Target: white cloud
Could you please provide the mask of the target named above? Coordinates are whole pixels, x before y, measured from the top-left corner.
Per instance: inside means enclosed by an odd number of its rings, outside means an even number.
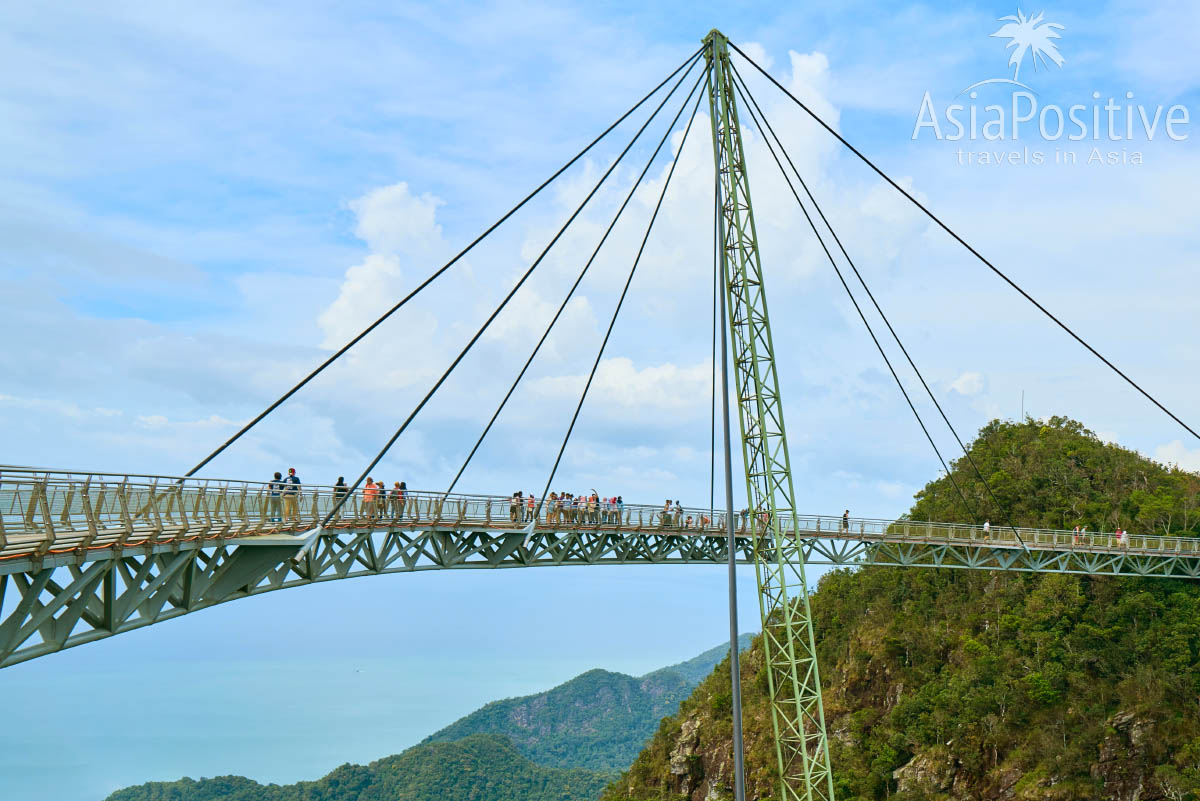
[[[446,248],[435,212],[443,201],[427,193],[416,197],[406,183],[400,182],[373,190],[349,203],[356,216],[355,233],[368,245],[370,252],[362,262],[347,269],[336,299],[318,315],[318,322],[324,334],[322,346],[331,349],[340,347],[403,297],[415,284],[413,276],[423,277],[433,271]]]
[[[192,420],[171,420],[167,416],[159,414],[152,415],[137,415],[136,422],[139,426],[149,429],[164,429],[171,427],[186,428],[190,429],[213,430],[219,433],[232,430],[238,426],[243,425],[246,421],[239,422],[227,419],[215,414],[204,418]]]
[[[341,346],[391,307],[411,288],[405,280],[398,256],[372,253],[363,262],[348,268],[336,299],[318,315],[318,323],[324,333],[322,347],[333,350]]]
[[[1189,449],[1179,440],[1175,440],[1155,448],[1154,455],[1155,459],[1161,463],[1177,465],[1186,470],[1200,472],[1200,449]]]
[[[801,53],[790,49],[788,53],[792,69],[790,87],[792,94],[811,107],[815,114],[836,130],[839,126],[840,110],[827,98],[830,76],[830,63],[827,55],[821,52]]]
[[[543,298],[537,288],[526,285],[513,299],[487,330],[483,339],[489,342],[500,343],[516,352],[524,359],[544,333],[547,326],[561,304],[561,300],[549,301]],[[583,343],[598,339],[596,320],[588,298],[577,293],[564,309],[546,343],[539,352],[541,363],[560,360],[568,355],[581,352]]]
[[[761,43],[751,41],[738,44],[741,48],[749,57],[753,61],[769,72],[774,64],[774,59]]]
[[[378,188],[349,203],[349,207],[357,216],[356,235],[367,243],[372,252],[379,254],[402,254],[413,260],[426,260],[443,250],[442,230],[436,219],[437,208],[445,202],[429,193],[415,196],[405,181],[394,184]]]
[[[954,391],[965,396],[973,396],[978,394],[985,389],[985,383],[982,375],[977,372],[964,372],[951,383],[950,388]]]
[[[707,363],[686,367],[679,367],[671,363],[638,369],[630,358],[616,357],[601,360],[588,395],[589,404],[595,403],[620,416],[631,415],[641,418],[652,412],[669,412],[673,414],[690,415],[707,408],[711,397],[711,365]],[[548,397],[578,398],[586,383],[586,375],[540,378],[535,385],[539,394]]]

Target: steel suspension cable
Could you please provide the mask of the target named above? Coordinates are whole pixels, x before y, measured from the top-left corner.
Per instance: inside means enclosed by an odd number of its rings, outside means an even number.
[[[972,469],[984,486],[994,505],[996,512],[1004,516],[1012,529],[1016,532],[1009,509],[999,501],[986,478],[979,469],[969,451],[904,344],[867,284],[836,231],[830,222],[777,134],[740,73],[733,67],[734,78],[740,85],[739,94],[748,99],[793,172],[815,210],[864,290],[946,425],[951,432]]]
[[[542,262],[545,257],[604,184],[678,88],[691,72],[690,67],[679,79],[613,162],[606,170],[591,190],[501,302],[492,312],[425,396],[409,415],[354,483],[346,491],[321,522],[320,529],[326,526],[390,449],[501,312]],[[696,83],[703,79],[702,75]]]
[[[792,193],[835,272],[867,331],[883,359],[908,405],[969,514],[974,518],[976,513],[963,492],[896,371],[860,306],[819,229],[807,208],[802,202],[755,112],[755,107],[751,105],[735,81],[734,88],[739,95],[758,131],[779,169],[789,189]]]
[[[704,49],[700,48],[573,157],[540,184],[440,268],[421,282],[416,288],[320,364],[306,376],[185,474],[184,478],[192,476],[245,434],[390,317],[439,277],[573,165],[645,103],[682,70],[692,68]]]
[[[633,279],[664,200],[676,168],[682,156],[700,101],[705,96],[701,94],[696,99],[676,155],[669,170],[662,189],[616,306],[577,405],[534,513],[530,528],[536,524],[548,493],[593,381]]]
[[[544,332],[468,455],[444,494],[449,495],[457,484],[534,360],[586,275],[659,154],[669,138],[696,87],[694,87],[668,126],[646,164],[636,179],[618,210]]]
[[[1171,411],[1063,322],[996,266],[910,193],[902,187],[865,155],[829,125],[818,115],[752,59],[734,43],[730,42],[731,47],[797,105],[863,162],[999,277],[1099,360],[1195,438],[1200,440],[1200,434]]]

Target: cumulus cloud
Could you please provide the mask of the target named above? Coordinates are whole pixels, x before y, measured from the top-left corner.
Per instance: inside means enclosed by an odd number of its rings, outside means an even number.
[[[336,298],[318,317],[318,323],[324,333],[322,348],[336,349],[357,334],[404,296],[406,285],[399,258],[395,255],[371,253],[361,263],[348,268]]]
[[[405,181],[373,190],[348,204],[356,216],[355,232],[367,245],[370,251],[362,262],[347,269],[336,299],[317,318],[324,335],[322,347],[336,348],[355,335],[412,289],[414,275],[425,275],[437,267],[436,262],[447,250],[435,212],[443,201],[429,194],[413,195]]]
[[[600,362],[588,396],[589,402],[606,409],[610,414],[643,416],[655,412],[670,412],[674,414],[694,414],[707,408],[711,395],[711,365],[707,363],[682,368],[671,363],[638,368],[628,357],[614,357]],[[586,382],[586,374],[541,378],[536,384],[537,391],[543,396],[577,398],[582,392]]]
[[[788,54],[792,70],[789,87],[794,95],[811,107],[813,111],[833,128],[837,130],[840,117],[840,111],[827,96],[830,76],[830,63],[827,55],[821,52],[801,53],[790,49]]]
[[[429,193],[414,195],[405,181],[373,190],[347,204],[356,215],[355,232],[370,249],[361,262],[347,268],[335,298],[316,317],[322,334],[321,347],[331,350],[341,347],[409,293],[419,281],[442,264],[447,250],[436,211],[444,202]],[[434,373],[437,364],[449,361],[441,336],[445,327],[441,324],[447,287],[454,287],[458,276],[447,273],[411,304],[352,349],[341,363],[341,380],[351,387],[365,390],[394,389],[421,382]],[[457,312],[464,308],[460,295],[451,310]]]
[[[752,41],[739,44],[740,48],[756,63],[764,69],[769,71],[774,64],[774,59],[761,43]]]
[[[1189,449],[1179,440],[1175,440],[1155,448],[1154,455],[1155,459],[1164,464],[1177,465],[1186,470],[1200,472],[1200,449]]]
[[[405,181],[391,185],[377,188],[350,202],[349,206],[357,218],[355,232],[374,253],[405,255],[412,259],[425,259],[442,251],[442,229],[436,220],[436,210],[445,202],[429,193],[414,195]]]
[[[483,340],[514,348],[524,359],[539,340],[562,302],[546,300],[536,288],[528,287],[519,292],[485,333]],[[543,362],[560,360],[566,356],[580,352],[582,343],[598,337],[596,319],[587,296],[575,295],[563,310],[550,336],[539,352],[539,358]]]
[[[985,383],[982,375],[977,372],[964,372],[955,379],[950,385],[951,390],[965,396],[972,396],[977,395],[985,389]]]

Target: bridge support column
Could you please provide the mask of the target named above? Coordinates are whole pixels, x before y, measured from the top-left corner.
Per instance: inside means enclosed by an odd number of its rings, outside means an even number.
[[[738,115],[727,37],[714,29],[705,40],[710,108],[717,179],[717,235],[726,301],[726,323],[731,336],[751,527],[761,527],[763,536],[756,538],[755,560],[766,663],[782,801],[833,801],[834,793],[817,660],[803,559],[785,560],[786,542],[798,547],[798,531],[784,531],[781,520],[795,520],[796,504],[759,249]]]

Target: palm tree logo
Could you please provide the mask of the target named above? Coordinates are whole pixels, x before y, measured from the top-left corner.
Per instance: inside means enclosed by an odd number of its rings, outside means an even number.
[[[1018,80],[1020,69],[1026,57],[1030,56],[1035,72],[1041,66],[1048,68],[1050,64],[1061,67],[1065,61],[1054,40],[1062,38],[1059,31],[1065,29],[1063,25],[1044,21],[1044,11],[1027,17],[1019,8],[1017,14],[1003,17],[998,21],[1005,23],[989,36],[1009,39],[1006,49],[1011,49],[1009,64],[1014,70],[1012,78],[992,78],[975,83],[960,92],[964,93],[984,84],[1003,83],[1014,85],[1032,91],[1030,87]]]

